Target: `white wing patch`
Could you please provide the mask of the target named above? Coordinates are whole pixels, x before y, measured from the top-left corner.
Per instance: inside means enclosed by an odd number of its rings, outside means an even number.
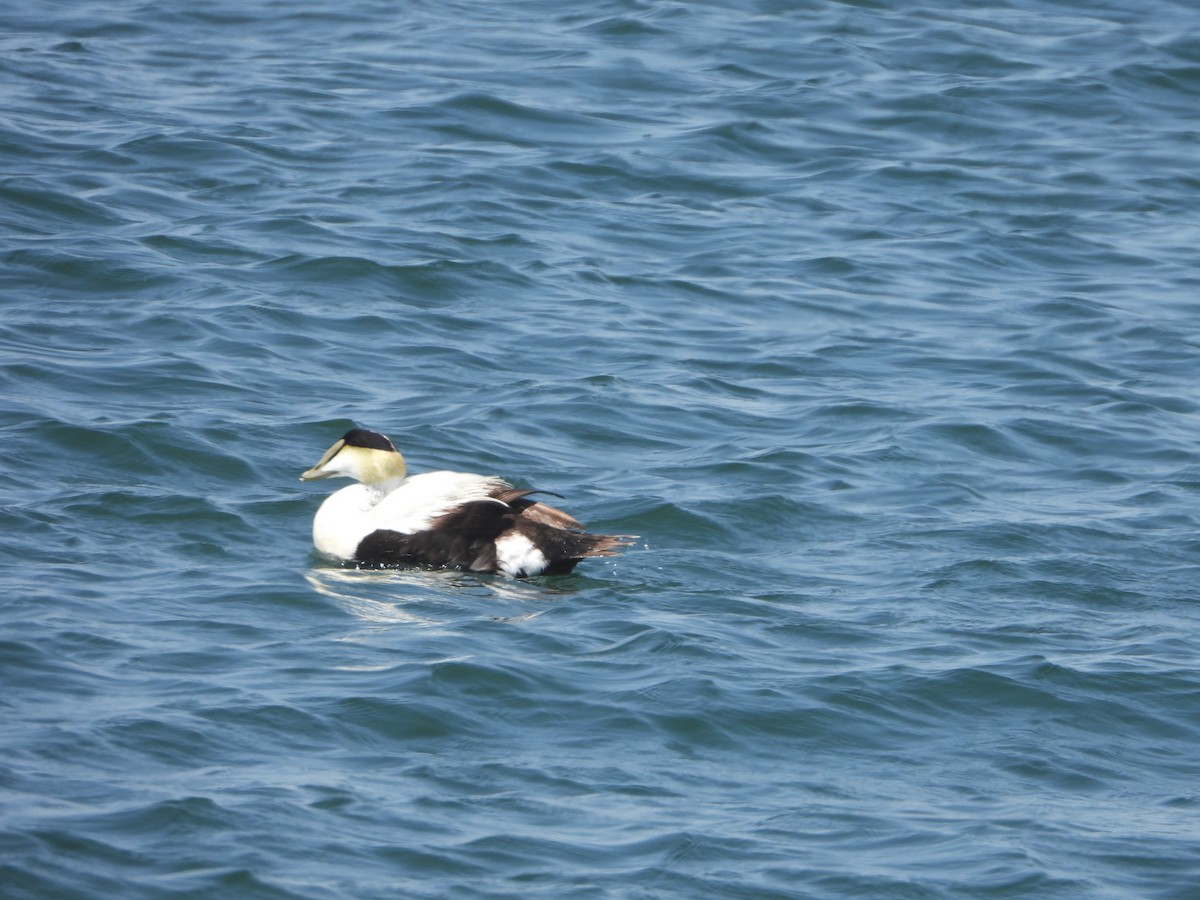
[[[489,495],[496,490],[510,487],[507,482],[497,478],[449,471],[438,471],[410,477],[399,487],[384,497],[372,511],[373,529],[388,529],[406,533],[413,533],[427,529],[433,520],[464,503],[491,499]]]

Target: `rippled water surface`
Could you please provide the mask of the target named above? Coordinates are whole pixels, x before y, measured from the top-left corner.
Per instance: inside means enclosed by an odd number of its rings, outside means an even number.
[[[50,0],[0,12],[0,567],[0,896],[7,898],[1193,898],[1200,882],[1200,516],[1200,174],[1200,13],[1187,1],[930,3],[751,0],[744,2],[175,2]],[[449,466],[556,491],[594,529],[642,536],[621,558],[585,562],[573,576],[516,581],[442,572],[362,572],[329,566],[310,549],[310,519],[329,486],[296,479],[351,423],[390,433],[417,471]]]

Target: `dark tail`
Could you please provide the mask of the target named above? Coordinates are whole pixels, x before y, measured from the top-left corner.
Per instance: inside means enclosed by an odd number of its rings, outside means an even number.
[[[516,530],[528,537],[547,559],[548,565],[543,574],[565,574],[571,572],[580,561],[587,558],[614,556],[637,539],[637,535],[608,535],[594,534],[581,531],[570,531],[523,518],[517,520]]]
[[[586,533],[574,535],[580,539],[581,551],[578,558],[615,556],[626,547],[630,546],[638,539],[639,535],[601,535]]]

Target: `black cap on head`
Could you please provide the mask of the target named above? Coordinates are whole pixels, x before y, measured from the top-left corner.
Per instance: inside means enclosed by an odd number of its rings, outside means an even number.
[[[364,429],[355,428],[347,432],[342,439],[347,446],[366,448],[395,452],[395,448],[391,441],[384,435]]]

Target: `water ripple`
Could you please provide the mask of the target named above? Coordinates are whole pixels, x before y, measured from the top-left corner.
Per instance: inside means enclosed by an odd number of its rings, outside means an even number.
[[[1191,896],[1197,877],[1193,782],[1197,445],[1195,290],[1195,22],[1167,0],[1071,10],[1021,2],[987,10],[837,3],[506,5],[167,6],[120,1],[12,12],[0,62],[11,94],[0,130],[0,226],[8,236],[0,282],[0,418],[8,465],[0,474],[5,809],[0,878],[13,896],[488,897]],[[295,480],[322,447],[354,424],[388,431],[416,471],[442,467],[490,472],[555,492],[594,529],[642,534],[637,546],[564,577],[512,581],[447,572],[361,572],[319,560],[310,547],[311,516],[327,489]]]

